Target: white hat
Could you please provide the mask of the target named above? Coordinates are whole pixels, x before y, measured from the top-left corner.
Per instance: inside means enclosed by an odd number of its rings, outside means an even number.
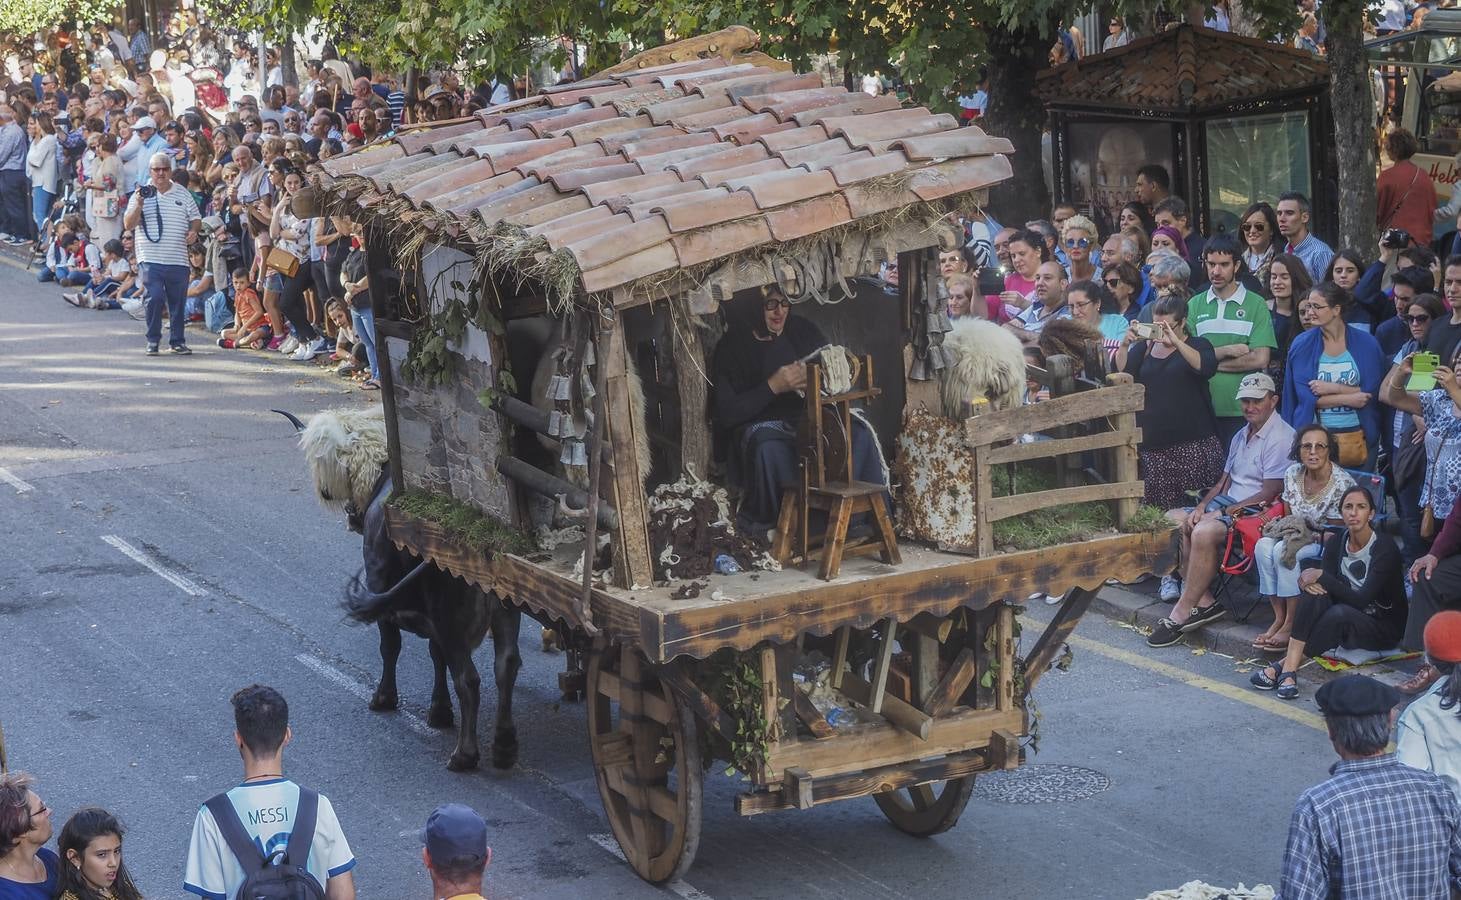
[[[1266,373],[1258,372],[1248,374],[1241,380],[1236,399],[1247,399],[1260,400],[1264,399],[1269,395],[1277,393],[1275,383],[1272,377]]]
[[[132,126],[134,130],[139,130],[147,129],[156,130],[157,126],[152,117],[144,115],[140,117]]]

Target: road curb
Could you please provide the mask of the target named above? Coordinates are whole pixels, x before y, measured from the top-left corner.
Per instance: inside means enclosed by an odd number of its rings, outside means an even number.
[[[1124,585],[1105,585],[1091,605],[1091,609],[1111,619],[1135,627],[1144,634],[1150,633],[1160,619],[1170,613],[1173,604],[1164,602],[1153,596],[1137,592]],[[1231,610],[1227,618],[1183,637],[1183,642],[1170,648],[1152,648],[1151,652],[1159,654],[1183,647],[1220,653],[1242,660],[1267,657],[1251,646],[1252,640],[1265,629],[1258,624],[1233,622]]]

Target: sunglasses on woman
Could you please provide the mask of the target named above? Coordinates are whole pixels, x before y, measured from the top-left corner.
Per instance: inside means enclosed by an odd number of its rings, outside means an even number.
[[[1118,278],[1114,278],[1103,281],[1108,288],[1113,290],[1123,282]]]
[[[1065,245],[1069,248],[1087,248],[1091,245],[1091,241],[1087,238],[1071,239],[1065,239]]]
[[[1425,323],[1430,321],[1432,317],[1428,314],[1420,314],[1418,315],[1407,315],[1399,317],[1405,322],[1412,325]]]
[[[1262,222],[1252,222],[1250,223],[1245,223],[1241,225],[1241,230],[1246,233],[1254,233],[1266,231],[1266,223]]]

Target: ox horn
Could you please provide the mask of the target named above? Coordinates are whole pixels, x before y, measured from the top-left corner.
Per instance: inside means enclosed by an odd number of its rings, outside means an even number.
[[[297,433],[305,430],[306,426],[298,417],[289,412],[278,409],[271,409],[270,411],[281,415],[288,419],[294,426]]]

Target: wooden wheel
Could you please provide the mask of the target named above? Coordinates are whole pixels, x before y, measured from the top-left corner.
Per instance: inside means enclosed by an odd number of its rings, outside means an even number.
[[[922,837],[935,835],[948,830],[956,824],[969,800],[976,776],[969,776],[938,782],[932,782],[876,794],[872,797],[879,808],[895,827],[911,835]]]
[[[679,878],[689,869],[697,852],[701,823],[703,775],[694,714],[662,683],[635,649],[597,643],[591,652],[587,672],[588,728],[599,791],[611,829],[631,867],[647,882],[660,883]]]

